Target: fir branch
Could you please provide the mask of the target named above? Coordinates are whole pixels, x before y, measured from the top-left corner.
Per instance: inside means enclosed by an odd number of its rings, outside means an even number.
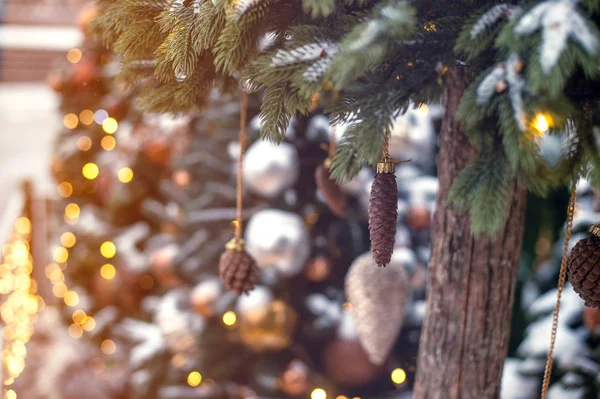
[[[302,6],[305,13],[310,14],[312,18],[325,17],[329,16],[333,12],[335,8],[335,0],[302,0]]]
[[[260,118],[261,124],[261,137],[279,143],[285,139],[285,135],[291,119],[292,115],[285,107],[286,97],[290,88],[289,83],[277,83],[270,86],[265,90],[261,108]]]

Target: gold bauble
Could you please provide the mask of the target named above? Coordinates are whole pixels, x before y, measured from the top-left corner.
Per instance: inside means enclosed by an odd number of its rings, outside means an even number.
[[[239,331],[242,342],[251,349],[258,352],[267,351],[277,351],[288,347],[291,345],[297,319],[295,311],[285,302],[281,300],[272,300],[266,307],[258,308],[246,312],[239,315]]]

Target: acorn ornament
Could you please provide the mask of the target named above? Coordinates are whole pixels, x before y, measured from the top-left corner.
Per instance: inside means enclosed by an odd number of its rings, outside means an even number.
[[[600,223],[593,225],[589,228],[590,236],[579,241],[571,251],[568,268],[569,279],[575,291],[585,302],[586,306],[600,309]]]
[[[398,193],[397,184],[395,174],[395,164],[399,162],[392,159],[389,155],[388,140],[389,142],[389,133],[387,133],[382,158],[377,166],[377,173],[372,186],[369,201],[369,226],[371,249],[374,259],[379,267],[386,267],[390,262],[392,256],[395,240],[398,212],[397,213]]]
[[[242,88],[241,97],[240,130],[239,139],[239,144],[240,152],[238,160],[237,177],[237,184],[236,219],[233,223],[235,227],[235,237],[227,243],[219,261],[219,275],[224,285],[227,289],[235,291],[239,295],[251,291],[255,286],[258,281],[258,269],[255,261],[245,249],[245,243],[242,237],[242,217],[243,195],[243,158],[245,150],[246,133],[245,135],[247,106],[247,93]]]

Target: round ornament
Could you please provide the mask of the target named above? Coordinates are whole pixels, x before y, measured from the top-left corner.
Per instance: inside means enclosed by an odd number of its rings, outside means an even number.
[[[340,339],[336,339],[327,345],[323,353],[323,358],[325,369],[328,375],[332,380],[341,385],[347,387],[360,387],[370,383],[376,379],[382,372],[382,367],[375,365],[370,361],[368,356],[359,341],[355,340]]]
[[[241,341],[247,346],[253,350],[258,352],[269,351],[278,351],[286,348],[291,345],[296,324],[297,319],[297,315],[293,309],[285,302],[279,299],[271,300],[272,297],[268,289],[262,287],[251,292],[246,296],[242,297],[238,302],[238,324]]]
[[[192,308],[199,314],[207,318],[215,316],[215,304],[216,302],[223,292],[223,288],[221,282],[215,278],[214,278],[203,281],[196,285],[191,294],[191,300]]]
[[[600,308],[600,224],[590,226],[589,232],[592,234],[588,237],[580,240],[571,251],[568,268],[569,279],[574,289],[585,302],[586,306],[596,308]]]
[[[305,395],[309,387],[309,369],[305,363],[299,360],[294,360],[289,365],[279,379],[279,386],[282,391],[291,396],[300,396]]]
[[[273,198],[281,194],[296,183],[299,173],[299,165],[297,152],[294,146],[288,143],[282,143],[278,145],[269,141],[258,140],[248,148],[243,161],[243,172],[244,182],[253,193],[269,198]]]
[[[599,329],[600,325],[600,310],[592,308],[586,307],[583,313],[583,320],[584,324],[588,329],[589,331],[593,333]]]
[[[309,261],[304,269],[304,273],[307,278],[311,281],[316,282],[320,282],[324,280],[329,276],[331,272],[332,266],[331,262],[328,257],[321,255],[313,258]]]
[[[293,276],[299,273],[304,266],[310,253],[310,247],[309,234],[300,215],[275,209],[268,209],[257,212],[250,220],[245,231],[247,250],[255,259],[259,268],[274,267],[285,276]]]

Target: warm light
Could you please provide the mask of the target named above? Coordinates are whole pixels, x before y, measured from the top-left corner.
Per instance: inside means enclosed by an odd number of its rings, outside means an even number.
[[[154,284],[154,279],[149,275],[145,275],[143,276],[142,276],[139,283],[142,289],[149,290],[153,288]]]
[[[126,183],[130,182],[133,178],[134,174],[131,168],[127,167],[123,167],[125,168],[121,168],[118,172],[118,178],[122,183]]]
[[[69,50],[66,57],[68,61],[74,64],[79,62],[82,57],[82,51],[76,48],[72,48],[74,49]]]
[[[15,391],[11,389],[6,392],[6,399],[17,399],[17,395]]]
[[[94,122],[94,115],[93,111],[92,111],[88,109],[81,111],[79,115],[79,119],[83,124],[88,125],[89,125]]]
[[[96,325],[96,323],[93,317],[86,317],[84,321],[81,325],[83,329],[84,330],[89,332],[95,329]]]
[[[110,280],[114,278],[116,274],[116,270],[114,266],[110,264],[106,264],[101,267],[100,273],[103,279]]]
[[[535,129],[541,134],[542,134],[548,131],[550,127],[550,123],[548,119],[545,115],[539,113],[536,117],[534,124]]]
[[[106,151],[110,151],[114,149],[116,145],[116,141],[114,137],[112,136],[107,136],[109,135],[105,136],[101,139],[101,144],[102,148]]]
[[[82,327],[77,324],[71,324],[68,329],[68,332],[71,337],[75,338],[79,338],[83,335],[83,331]]]
[[[190,386],[195,387],[199,385],[201,383],[202,377],[200,373],[196,371],[192,371],[188,376],[187,381]]]
[[[67,249],[61,246],[62,247],[57,247],[53,252],[53,258],[56,262],[61,263],[65,263],[68,259],[68,253]]]
[[[82,171],[83,176],[88,179],[91,180],[95,179],[98,175],[99,173],[99,169],[97,165],[93,163],[88,163],[83,166]]]
[[[31,224],[30,220],[26,217],[19,217],[15,222],[15,228],[19,234],[24,235],[28,235],[31,231]]]
[[[405,371],[401,368],[397,368],[392,371],[391,376],[392,381],[396,384],[399,385],[405,382],[407,376]]]
[[[80,208],[77,204],[73,203],[69,203],[65,208],[65,215],[67,218],[74,219],[78,218],[80,214]]]
[[[76,239],[75,235],[71,232],[66,232],[61,235],[60,240],[61,244],[65,247],[67,248],[71,248],[75,245],[76,241]]]
[[[116,253],[116,248],[115,244],[109,241],[108,241],[101,243],[100,250],[101,254],[106,258],[110,258],[109,259],[114,257]]]
[[[63,182],[59,184],[57,189],[58,193],[61,197],[66,198],[72,195],[73,191],[73,187],[70,183],[66,182]]]
[[[433,32],[437,31],[437,29],[435,23],[431,21],[429,21],[424,24],[424,29],[429,32]]]
[[[72,307],[77,306],[79,303],[79,296],[76,292],[72,291],[68,291],[64,296],[63,300],[67,306]]]
[[[68,289],[65,284],[61,282],[61,283],[54,284],[53,288],[52,290],[54,295],[58,298],[63,298],[66,294],[68,291]]]
[[[325,391],[324,390],[320,388],[317,388],[313,390],[311,394],[311,399],[326,399],[327,396]]]
[[[416,112],[421,115],[426,116],[428,115],[429,111],[429,109],[427,105],[426,104],[422,104],[417,108]]]
[[[87,136],[80,136],[77,141],[77,147],[82,151],[88,151],[92,146],[92,140]]]
[[[52,269],[49,273],[47,273],[49,279],[54,283],[59,283],[64,282],[64,276],[62,270],[59,268],[54,268],[56,269]]]
[[[101,351],[105,354],[110,355],[115,353],[116,351],[116,346],[115,342],[109,339],[105,340],[101,343]]]
[[[236,314],[232,311],[226,311],[228,312],[224,313],[222,319],[224,324],[228,326],[231,326],[235,324],[237,319],[237,318]]]
[[[69,113],[64,116],[63,121],[64,126],[69,129],[75,129],[77,126],[79,122],[77,115],[73,113]]]
[[[81,325],[82,324],[86,321],[87,316],[84,310],[77,310],[73,312],[72,319],[74,322]]]
[[[335,398],[337,399],[348,399],[347,397],[343,395],[340,395]]]
[[[113,134],[117,131],[118,127],[118,123],[115,118],[109,117],[102,122],[102,127],[104,131],[108,134]]]
[[[94,113],[94,121],[98,124],[102,124],[108,117],[108,112],[102,109],[98,110]]]

